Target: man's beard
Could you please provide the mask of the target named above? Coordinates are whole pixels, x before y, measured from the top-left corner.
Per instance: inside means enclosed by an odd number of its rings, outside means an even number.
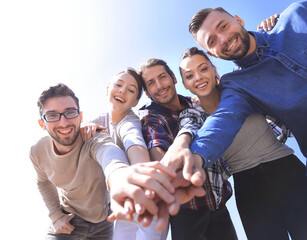
[[[247,54],[250,48],[250,41],[249,34],[242,26],[241,28],[241,34],[236,35],[231,39],[228,42],[232,40],[235,37],[239,37],[237,38],[241,40],[241,43],[239,47],[237,48],[235,52],[230,55],[224,54],[226,47],[227,49],[227,44],[223,47],[222,54],[221,58],[227,60],[239,60],[245,57]]]
[[[76,141],[78,137],[80,130],[81,129],[76,130],[74,135],[73,136],[66,139],[65,138],[65,137],[61,139],[56,133],[56,130],[53,129],[54,134],[48,131],[49,135],[53,138],[52,139],[58,143],[63,146],[69,146],[73,145]],[[73,129],[75,130],[75,128]]]

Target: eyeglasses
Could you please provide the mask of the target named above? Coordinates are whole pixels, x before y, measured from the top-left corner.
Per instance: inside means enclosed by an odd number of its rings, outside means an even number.
[[[80,109],[71,109],[61,113],[48,113],[42,116],[43,119],[47,122],[56,122],[60,120],[62,115],[67,119],[73,119],[79,116],[80,111],[78,110]]]

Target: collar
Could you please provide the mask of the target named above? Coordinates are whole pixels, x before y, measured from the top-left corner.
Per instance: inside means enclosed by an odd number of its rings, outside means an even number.
[[[249,32],[249,34],[253,35],[255,38],[257,46],[255,51],[249,55],[242,59],[233,61],[235,65],[235,70],[238,70],[242,68],[246,68],[257,63],[257,62],[261,61],[261,56],[264,50],[265,49],[270,47],[265,37],[265,33],[255,32]]]
[[[139,109],[141,111],[146,110],[153,111],[157,112],[161,114],[171,114],[175,112],[176,112],[162,106],[151,100],[151,101]],[[191,106],[192,102],[190,97],[185,97],[181,95],[178,94],[178,97],[181,105],[185,106],[187,108]]]

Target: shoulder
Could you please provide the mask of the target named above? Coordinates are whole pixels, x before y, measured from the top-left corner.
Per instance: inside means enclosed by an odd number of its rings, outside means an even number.
[[[31,146],[30,152],[33,154],[37,153],[39,150],[41,153],[42,149],[44,149],[50,145],[51,138],[48,136],[46,136],[40,139],[35,143]]]

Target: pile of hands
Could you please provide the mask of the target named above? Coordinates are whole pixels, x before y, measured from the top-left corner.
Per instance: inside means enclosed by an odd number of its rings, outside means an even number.
[[[142,163],[117,169],[111,173],[108,179],[108,185],[110,192],[112,213],[108,218],[109,221],[113,221],[116,219],[131,221],[134,219],[134,215],[138,214],[137,220],[145,227],[150,225],[154,216],[157,217],[156,228],[159,232],[167,227],[169,215],[174,215],[178,213],[181,204],[187,202],[196,196],[205,196],[205,191],[203,185],[206,178],[206,173],[202,167],[203,161],[201,157],[196,154],[192,154],[189,150],[174,154],[173,149],[169,149],[161,161]]]

